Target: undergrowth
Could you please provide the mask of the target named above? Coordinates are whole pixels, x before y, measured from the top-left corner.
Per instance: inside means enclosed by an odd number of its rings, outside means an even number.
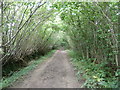
[[[104,62],[100,64],[95,64],[93,61],[92,63],[90,58],[89,60],[84,58],[85,59],[78,57],[78,55],[73,51],[69,51],[69,55],[71,56],[71,60],[73,64],[74,65],[76,70],[77,70],[77,76],[79,80],[80,78],[78,77],[83,76],[81,77],[85,79],[85,82],[83,86],[81,87],[92,88],[118,88],[118,84],[119,84],[118,78],[120,74],[120,71],[118,70],[116,71],[114,77],[110,72],[106,72],[107,70],[110,71],[110,68],[106,67],[105,66],[105,62]]]
[[[51,56],[52,56],[52,55],[55,51],[56,50],[52,50],[52,51],[45,55],[40,57],[40,58],[36,60],[32,60],[29,65],[23,68],[22,68],[18,71],[13,73],[12,76],[5,78],[4,76],[0,82],[0,88],[5,88],[13,84],[16,80],[20,78],[24,75],[29,74],[27,73],[36,67],[36,66]]]

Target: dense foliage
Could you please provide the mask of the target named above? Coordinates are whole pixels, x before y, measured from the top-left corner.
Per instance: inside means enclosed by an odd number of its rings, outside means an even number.
[[[0,61],[2,61],[3,71],[3,75],[5,75],[11,71],[13,69],[17,69],[17,67],[20,67],[26,65],[30,58],[34,57],[38,55],[43,55],[51,49],[54,43],[50,41],[53,41],[53,37],[52,37],[55,30],[50,26],[50,22],[47,21],[52,17],[52,14],[53,10],[51,9],[48,10],[46,2],[1,2],[1,32],[0,36],[2,41],[1,46],[0,53],[1,57]]]
[[[118,28],[119,23],[118,19],[120,14],[119,9],[119,2],[65,2],[47,3],[43,1],[39,2],[7,2],[1,1],[0,4],[0,16],[1,20],[0,27],[1,28],[0,35],[0,62],[2,62],[3,70],[3,75],[5,76],[12,75],[13,71],[20,70],[17,68],[27,65],[30,60],[37,57],[45,54],[51,50],[57,48],[63,47],[71,50],[70,54],[72,58],[73,63],[78,71],[77,76],[81,75],[85,78],[85,82],[84,86],[88,88],[114,88],[118,87],[118,81],[120,73],[119,64],[119,38],[120,36]]]
[[[53,5],[53,6],[56,10],[61,12],[60,15],[61,19],[63,22],[66,28],[64,31],[66,32],[69,37],[69,41],[68,41],[72,49],[74,50],[75,54],[76,62],[82,67],[78,69],[84,74],[84,75],[86,79],[85,86],[87,86],[89,88],[98,87],[107,88],[111,88],[118,87],[118,65],[119,61],[118,60],[118,54],[118,24],[119,26],[118,19],[119,14],[118,9],[118,3],[102,2],[101,3],[95,2],[91,3],[79,2],[67,2],[61,3],[63,2],[58,2],[58,3]],[[83,69],[83,73],[82,71]]]

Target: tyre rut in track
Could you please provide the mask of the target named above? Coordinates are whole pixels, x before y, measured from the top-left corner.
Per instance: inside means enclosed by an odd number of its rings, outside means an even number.
[[[72,66],[71,65],[66,51],[61,50],[57,50],[53,56],[48,60],[43,63],[42,65],[38,65],[38,67],[33,71],[21,82],[15,85],[14,84],[12,88],[79,88],[81,86],[78,81],[76,77]]]

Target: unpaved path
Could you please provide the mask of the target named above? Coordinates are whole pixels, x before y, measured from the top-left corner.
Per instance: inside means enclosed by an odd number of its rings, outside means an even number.
[[[72,66],[71,65],[68,57],[66,51],[57,50],[53,56],[48,60],[43,63],[43,64],[38,66],[33,72],[32,70],[32,73],[27,76],[23,81],[18,84],[13,86],[12,88],[79,88],[80,86],[80,85],[76,77]]]

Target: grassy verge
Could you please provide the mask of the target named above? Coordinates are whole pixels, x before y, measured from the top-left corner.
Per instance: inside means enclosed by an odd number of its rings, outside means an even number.
[[[11,84],[17,80],[17,79],[21,78],[21,76],[25,75],[30,71],[36,67],[37,65],[41,63],[45,60],[51,56],[52,56],[55,51],[56,50],[52,50],[52,51],[47,54],[48,55],[42,56],[37,60],[31,61],[31,62],[27,67],[23,68],[19,71],[18,72],[14,72],[12,76],[9,77],[4,79],[3,81],[3,78],[0,82],[0,89],[3,88],[5,88],[11,85],[13,85]]]
[[[80,60],[79,62],[77,58],[78,56],[74,53],[75,52],[71,50],[67,50],[68,53],[70,57],[70,62],[71,60],[73,67],[74,65],[74,70],[76,70],[76,74],[77,78],[79,81],[84,80],[86,79],[84,78],[82,72],[84,71],[80,69],[82,69],[81,65],[82,66],[80,62]],[[84,85],[82,85],[81,88],[84,88]]]
[[[83,58],[85,59],[78,57],[78,56],[74,51],[70,51],[70,49],[68,52],[71,58],[71,61],[73,65],[77,71],[76,75],[77,75],[79,81],[81,79],[81,75],[84,80],[85,78],[85,82],[83,86],[81,87],[92,88],[118,88],[118,82],[116,76],[117,78],[118,74],[117,71],[115,76],[111,75],[110,74],[109,72],[105,71],[105,68],[108,68],[103,66],[105,65],[104,64],[106,63],[96,64],[93,62],[91,62],[91,59],[87,59]]]

